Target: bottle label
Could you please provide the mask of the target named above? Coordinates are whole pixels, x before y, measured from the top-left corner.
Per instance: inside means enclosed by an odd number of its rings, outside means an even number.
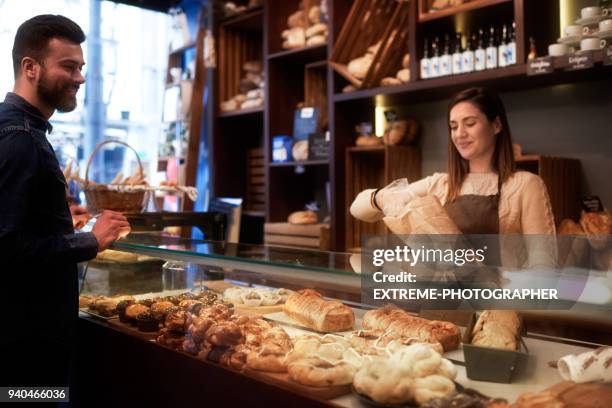
[[[434,57],[430,59],[430,73],[431,77],[437,77],[441,75],[440,64],[440,58],[438,57]]]
[[[462,69],[462,57],[461,53],[454,53],[452,59],[452,73],[455,74],[459,74],[463,72]]]
[[[475,70],[477,71],[481,71],[485,69],[486,65],[486,55],[485,50],[481,49],[477,49],[475,53]]]
[[[506,46],[507,62],[508,65],[516,64],[516,43],[512,42]]]
[[[492,69],[497,67],[497,48],[495,47],[488,47],[486,51],[486,68],[488,69]]]
[[[450,55],[445,55],[440,58],[440,71],[441,75],[445,76],[451,74],[451,70],[452,60]]]
[[[430,60],[428,59],[422,59],[420,63],[421,77],[422,79],[426,79],[430,77]]]
[[[500,45],[498,48],[498,63],[500,67],[504,67],[508,65],[507,52],[507,46],[505,45]]]
[[[467,51],[463,53],[462,64],[463,72],[472,72],[474,69],[474,55],[473,51]]]

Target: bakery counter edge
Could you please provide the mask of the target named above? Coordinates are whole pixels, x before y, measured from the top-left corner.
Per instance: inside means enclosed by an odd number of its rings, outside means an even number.
[[[78,340],[76,358],[76,373],[71,398],[72,406],[124,406],[135,404],[139,406],[208,406],[272,406],[311,407],[327,407],[332,405],[249,377],[234,370],[175,351],[150,341],[134,337],[116,330],[105,323],[81,314],[78,319]]]

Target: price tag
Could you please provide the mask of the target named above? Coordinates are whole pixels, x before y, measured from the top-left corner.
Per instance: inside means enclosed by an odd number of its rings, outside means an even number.
[[[566,71],[571,71],[592,68],[594,64],[593,55],[592,51],[582,51],[574,54],[570,54],[567,58],[567,62],[568,64],[565,68]]]
[[[553,66],[553,61],[552,57],[544,57],[540,58],[537,58],[528,62],[527,67],[527,75],[537,75],[548,74],[552,73],[554,69]]]
[[[300,110],[300,114],[301,118],[305,119],[312,118],[314,113],[314,108],[310,107],[306,107],[308,108],[303,108]]]

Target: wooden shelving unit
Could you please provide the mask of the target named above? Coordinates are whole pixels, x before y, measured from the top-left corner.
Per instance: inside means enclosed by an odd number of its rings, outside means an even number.
[[[329,208],[323,208],[321,216],[329,216],[331,249],[338,250],[359,246],[354,234],[363,233],[369,227],[356,223],[347,214],[348,208],[358,190],[371,186],[379,186],[403,174],[384,171],[385,165],[401,159],[393,158],[389,147],[355,148],[355,125],[364,121],[374,121],[374,107],[410,106],[448,98],[457,91],[472,86],[487,86],[499,91],[516,91],[576,82],[611,79],[612,67],[603,65],[603,52],[594,52],[595,68],[579,71],[565,71],[561,60],[554,61],[555,71],[551,74],[528,77],[526,61],[530,36],[535,38],[539,55],[545,55],[547,45],[556,41],[559,31],[559,0],[473,0],[456,7],[430,13],[426,12],[425,0],[409,1],[407,48],[411,56],[409,82],[399,86],[377,87],[342,93],[348,81],[331,68],[327,61],[355,0],[329,0],[328,44],[289,50],[282,49],[281,32],[287,28],[287,17],[298,9],[299,0],[279,2],[265,1],[263,8],[219,21],[222,27],[251,27],[255,21],[261,25],[261,46],[266,78],[266,101],[263,109],[217,113],[213,146],[213,164],[214,195],[243,196],[245,172],[240,164],[245,150],[262,146],[265,160],[264,170],[266,202],[264,211],[247,210],[246,215],[268,222],[284,222],[291,212],[302,209],[308,201],[326,202],[329,194]],[[516,22],[517,64],[507,67],[466,74],[423,80],[419,79],[419,61],[423,54],[423,40],[434,35],[511,23]],[[275,135],[292,135],[294,112],[299,103],[309,99],[308,75],[316,75],[317,87],[326,88],[326,110],[330,141],[330,155],[328,160],[281,163],[271,163],[271,142]],[[519,167],[536,172],[542,176],[549,189],[556,218],[572,215],[577,209],[559,200],[563,195],[578,194],[580,180],[576,179],[562,189],[557,180],[558,174],[576,171],[576,161],[565,161],[562,173],[552,171],[547,157],[519,161]],[[410,169],[412,177],[417,176],[415,167]],[[417,157],[414,151],[404,157]],[[370,174],[367,165],[372,165]],[[304,167],[296,172],[298,166]]]

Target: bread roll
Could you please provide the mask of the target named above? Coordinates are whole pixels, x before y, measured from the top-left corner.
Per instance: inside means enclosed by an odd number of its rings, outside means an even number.
[[[317,218],[316,214],[312,211],[298,211],[289,215],[288,220],[289,224],[300,225],[308,225],[317,223]]]
[[[302,325],[320,332],[333,332],[344,331],[352,329],[354,324],[355,318],[353,311],[347,306],[338,301],[328,301],[322,298],[322,294],[310,289],[305,289],[289,296],[284,307],[284,312]]]
[[[382,330],[386,332],[394,331],[403,337],[414,338],[426,343],[440,343],[445,351],[452,350],[458,347],[460,340],[460,329],[454,324],[449,322],[439,321],[433,321],[410,315],[403,310],[391,307],[385,307],[385,308],[373,310],[366,312],[363,318],[363,329]]]

